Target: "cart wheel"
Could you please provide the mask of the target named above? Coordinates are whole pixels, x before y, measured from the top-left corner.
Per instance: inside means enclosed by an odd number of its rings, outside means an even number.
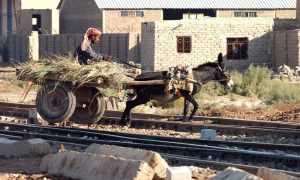
[[[70,118],[70,121],[80,124],[84,124],[88,125],[96,123],[100,120],[104,113],[106,107],[104,98],[100,95],[95,95],[91,102],[86,103],[82,104],[82,106],[76,108],[73,114]]]
[[[74,94],[70,89],[68,86],[63,83],[49,83],[42,87],[39,91],[37,95],[36,102],[37,110],[41,117],[48,122],[49,122],[49,124],[62,122],[68,120],[73,113],[75,109],[76,105],[76,98]]]

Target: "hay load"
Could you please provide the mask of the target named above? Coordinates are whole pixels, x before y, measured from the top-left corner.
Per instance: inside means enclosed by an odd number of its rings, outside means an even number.
[[[23,80],[32,81],[41,84],[45,82],[45,80],[51,78],[59,81],[63,81],[72,82],[73,85],[79,87],[86,83],[90,82],[99,83],[103,83],[111,87],[118,85],[123,81],[132,79],[128,75],[129,69],[122,65],[115,62],[108,62],[104,61],[96,62],[90,65],[83,65],[78,64],[76,60],[70,57],[57,57],[54,59],[43,59],[37,62],[31,61],[17,65],[17,78]]]

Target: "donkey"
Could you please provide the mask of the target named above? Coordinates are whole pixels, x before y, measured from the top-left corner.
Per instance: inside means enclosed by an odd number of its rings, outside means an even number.
[[[177,94],[180,94],[184,99],[183,122],[191,122],[199,106],[194,97],[194,95],[200,92],[202,85],[212,80],[218,81],[218,82],[226,87],[231,88],[233,85],[233,81],[223,62],[223,58],[222,53],[219,53],[218,58],[218,62],[209,62],[192,69],[193,77],[195,81],[193,84],[193,88],[192,92],[185,90],[179,89],[178,91],[181,93],[173,93],[165,91],[165,85],[142,85],[132,86],[136,94],[135,98],[126,102],[126,107],[124,111],[121,119],[120,124],[124,126],[130,126],[131,122],[131,110],[135,107],[139,105],[144,104],[151,100],[155,100],[161,102],[171,102],[181,97]],[[138,81],[153,80],[161,80],[166,78],[167,71],[160,72],[143,73],[135,78],[134,80]],[[189,103],[192,103],[193,109],[188,119],[187,117]]]

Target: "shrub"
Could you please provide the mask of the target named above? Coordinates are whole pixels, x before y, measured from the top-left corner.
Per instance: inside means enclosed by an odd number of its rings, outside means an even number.
[[[300,103],[300,88],[299,90],[300,85],[294,84],[284,81],[271,81],[271,75],[272,71],[266,67],[259,66],[255,66],[251,65],[245,73],[241,73],[234,71],[231,73],[235,84],[233,88],[233,93],[239,95],[251,97],[257,97],[271,104],[282,102],[296,103]]]
[[[271,104],[280,103],[300,103],[300,85],[298,84],[293,84],[286,82],[279,81],[277,82],[273,82],[272,85],[272,89],[269,93],[267,97],[267,102]]]
[[[266,96],[269,92],[271,88],[271,75],[272,71],[266,67],[249,65],[250,66],[243,76],[243,80],[240,87],[241,89],[241,95],[253,97],[255,96],[259,98],[261,98],[266,97]]]

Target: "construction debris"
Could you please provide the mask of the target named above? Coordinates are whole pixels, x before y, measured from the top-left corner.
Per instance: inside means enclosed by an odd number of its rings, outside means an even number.
[[[38,139],[20,140],[12,140],[5,138],[0,138],[0,156],[7,157],[12,157],[31,156],[43,156],[47,154],[51,153],[51,148],[47,141],[46,141],[42,139]]]
[[[182,166],[178,167],[168,167],[167,170],[167,176],[166,180],[191,180],[192,178],[191,170],[187,167],[185,166]]]
[[[51,154],[44,157],[41,162],[40,169],[44,172],[51,175],[62,176],[74,179],[90,180],[101,179],[119,180],[123,179],[142,180],[152,180],[154,175],[153,169],[146,163],[142,161],[137,160],[133,160],[118,158],[111,156],[98,155],[86,153],[82,153],[71,151],[69,152],[66,151],[55,154]]]
[[[154,170],[155,174],[154,180],[155,179],[165,179],[166,177],[166,170],[168,166],[167,162],[157,153],[152,151],[138,149],[122,147],[117,146],[107,145],[92,144],[87,148],[85,152],[95,154],[109,156],[114,156],[114,157],[127,159],[143,161],[147,163]]]
[[[300,178],[295,177],[281,172],[277,170],[271,169],[264,167],[261,168],[260,167],[257,173],[257,176],[265,180],[299,180]]]
[[[298,66],[295,67],[295,69],[293,69],[286,65],[281,65],[283,66],[279,66],[278,71],[273,73],[272,79],[286,79],[290,81],[300,81],[300,67]]]
[[[242,170],[233,167],[229,167],[219,173],[214,177],[213,176],[212,180],[264,180],[252,174],[246,172]]]

